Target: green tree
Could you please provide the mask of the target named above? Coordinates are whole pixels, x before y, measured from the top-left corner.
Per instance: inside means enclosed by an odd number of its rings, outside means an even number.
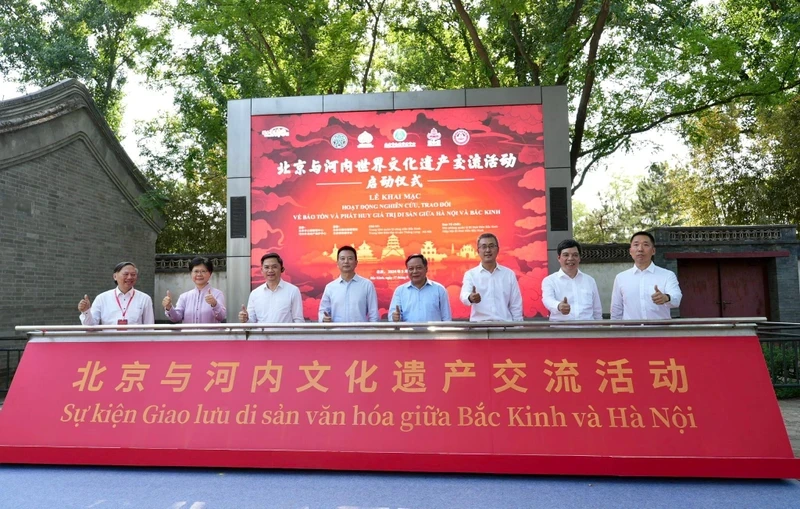
[[[166,41],[151,52],[147,73],[154,85],[174,88],[177,114],[161,118],[138,128],[148,173],[155,177],[158,199],[151,202],[161,206],[168,223],[158,242],[158,249],[167,252],[198,251],[180,231],[197,231],[220,220],[221,227],[208,234],[206,252],[226,244],[225,208],[227,133],[226,117],[228,101],[241,98],[333,94],[372,88],[377,78],[372,66],[382,58],[375,41],[381,34],[385,4],[381,2],[343,0],[339,2],[284,0],[265,2],[197,2],[180,0],[165,15],[162,22],[192,35],[190,44],[179,47]],[[177,209],[191,196],[201,196],[208,202],[187,215],[171,214],[170,207]]]
[[[581,202],[573,201],[573,236],[581,242],[598,244],[620,242],[627,242],[628,238],[636,229],[636,223],[632,209],[634,201],[632,195],[633,183],[628,177],[618,176],[611,181],[609,191],[597,194],[600,204],[595,208],[590,210]]]
[[[118,131],[122,116],[121,105],[122,91],[128,72],[136,67],[137,54],[150,48],[158,37],[137,23],[137,17],[155,6],[155,0],[45,0],[39,3],[26,0],[6,0],[0,4],[0,72],[17,77],[25,85],[47,86],[68,78],[78,79],[88,87],[96,104],[113,130]]]
[[[800,96],[794,95],[785,98],[782,103],[760,104],[742,102],[710,110],[686,125],[692,150],[690,166],[679,170],[674,180],[679,183],[681,205],[691,217],[690,224],[752,224],[797,223],[800,219],[800,149],[796,126],[800,118]]]
[[[792,0],[725,0],[711,3],[688,0],[630,1],[475,0],[470,2],[415,0],[404,2],[392,12],[390,38],[393,48],[389,65],[392,70],[391,89],[545,85],[566,85],[574,117],[570,152],[574,191],[581,186],[586,173],[607,155],[630,148],[633,135],[741,98],[766,98],[800,86],[800,59],[796,58],[800,40],[800,4]]]
[[[150,77],[177,90],[178,123],[161,123],[160,129],[175,129],[174,136],[185,136],[181,145],[195,148],[175,153],[187,182],[202,174],[225,175],[225,113],[228,100],[243,97],[267,97],[362,91],[474,88],[494,86],[566,85],[574,117],[570,153],[574,190],[581,186],[586,173],[614,151],[630,149],[633,135],[744,98],[765,101],[781,91],[797,88],[800,63],[794,56],[800,40],[800,7],[789,1],[727,0],[711,3],[688,0],[633,1],[611,2],[607,0],[513,1],[343,0],[336,2],[281,0],[273,2],[177,2],[164,21],[193,35],[191,45],[182,49],[165,45],[153,53]],[[608,240],[620,236],[611,225],[623,219],[604,220],[620,211],[609,209],[595,219]],[[643,215],[650,225],[669,219]]]
[[[647,175],[636,185],[636,197],[631,208],[631,214],[637,230],[648,230],[656,227],[667,226],[681,226],[685,221],[684,215],[681,211],[677,198],[677,187],[667,163],[654,163],[649,167]]]

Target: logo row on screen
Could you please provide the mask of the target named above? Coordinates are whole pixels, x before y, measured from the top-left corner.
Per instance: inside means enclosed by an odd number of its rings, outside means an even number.
[[[416,142],[412,142],[406,141],[408,135],[405,129],[399,128],[394,130],[393,135],[394,141],[384,143],[384,148],[412,148],[416,146]],[[261,131],[261,135],[266,138],[277,138],[290,136],[289,129],[283,126],[276,126],[266,130]],[[458,129],[453,132],[452,139],[453,143],[459,146],[466,145],[470,139],[470,135],[468,131],[464,129]],[[374,137],[368,131],[364,131],[357,137],[358,143],[357,148],[374,148]],[[427,146],[432,147],[436,147],[441,146],[442,135],[436,128],[432,128],[427,135]],[[331,138],[331,145],[337,149],[343,149],[348,145],[349,139],[344,133],[336,133]]]

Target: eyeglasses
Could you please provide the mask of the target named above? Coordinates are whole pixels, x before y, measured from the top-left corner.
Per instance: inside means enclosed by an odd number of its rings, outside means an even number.
[[[487,249],[492,250],[498,248],[498,245],[496,244],[482,244],[477,246],[479,250],[483,250]]]
[[[192,272],[190,272],[194,275],[207,274],[210,272],[207,270],[192,270]]]

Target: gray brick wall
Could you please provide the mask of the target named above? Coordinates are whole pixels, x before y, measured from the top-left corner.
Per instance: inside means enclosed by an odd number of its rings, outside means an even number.
[[[123,260],[135,262],[140,271],[137,287],[152,296],[154,285],[155,246],[156,234],[125,198],[82,141],[75,140],[39,158],[0,170],[0,279],[3,289],[0,293],[0,337],[13,336],[15,325],[79,324],[77,304],[85,293],[92,299],[99,293],[113,287],[112,272],[115,264]]]

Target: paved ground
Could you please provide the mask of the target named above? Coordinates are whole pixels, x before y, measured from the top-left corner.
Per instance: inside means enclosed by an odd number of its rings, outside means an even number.
[[[800,398],[778,400],[784,419],[789,437],[791,441],[793,450],[796,457],[800,458]]]
[[[275,471],[53,467],[0,466],[0,507],[12,509],[317,509],[504,509],[508,508],[543,509],[648,509],[705,508],[710,509],[797,508],[800,500],[800,480],[757,481],[737,480],[607,478],[570,477],[390,474],[345,472]]]

